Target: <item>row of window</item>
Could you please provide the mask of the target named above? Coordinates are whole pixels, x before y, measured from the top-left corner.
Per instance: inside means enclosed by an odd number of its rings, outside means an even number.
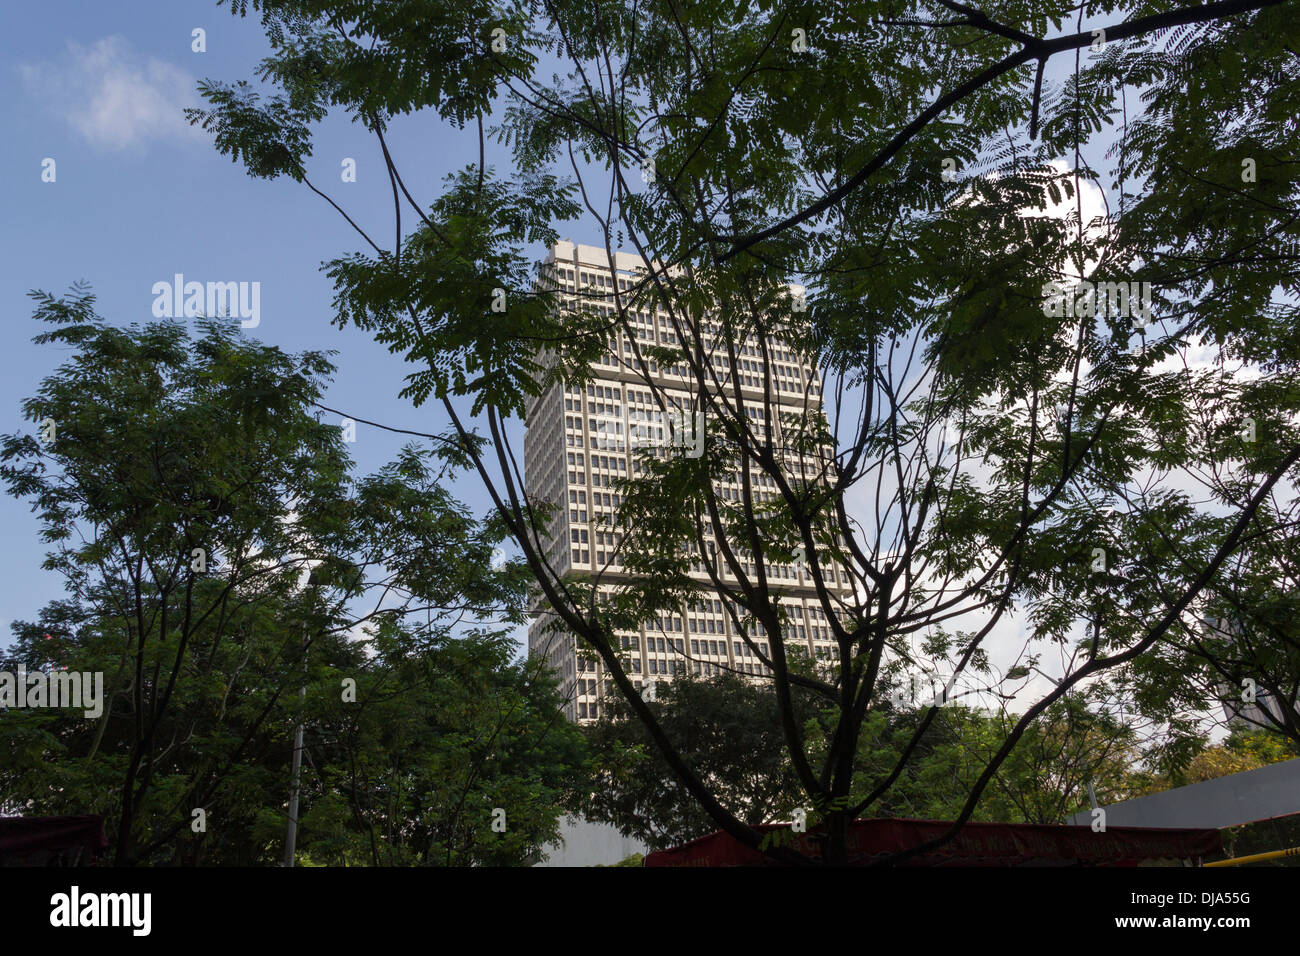
[[[591,474],[591,485],[594,487],[616,487],[613,482],[621,479],[614,476],[602,475],[599,471]],[[573,485],[586,485],[586,471],[569,471],[569,483]],[[640,468],[633,468],[634,472],[639,472]]]
[[[602,568],[607,565],[622,567],[624,562],[618,552],[614,550],[607,551],[597,549],[595,553],[595,561],[597,566]],[[570,548],[572,565],[586,567],[591,561],[591,551],[588,549]]]
[[[727,653],[727,640],[690,639],[689,645],[692,657],[701,656],[725,657]],[[647,636],[644,641],[647,653],[676,653],[685,657],[685,642],[681,639]],[[748,645],[742,641],[731,641],[733,654],[736,659],[755,656]],[[624,650],[641,651],[641,640],[639,636],[630,636],[624,635],[621,642]],[[599,666],[597,660],[579,657],[578,671],[583,672],[590,670],[595,672]],[[763,641],[758,643],[759,652],[762,657],[768,657],[768,643]]]
[[[626,471],[626,459],[615,456],[592,454],[590,458],[590,467],[613,471]],[[567,461],[570,466],[585,467],[586,456],[581,452],[568,452]]]
[[[593,287],[612,290],[616,287],[614,281],[608,273],[580,271],[558,266],[556,273],[558,278],[564,280],[566,286]],[[767,352],[775,359],[788,362],[802,362],[801,358],[778,343],[768,343]],[[654,317],[647,311],[638,311],[630,313],[633,324],[655,325]],[[707,322],[704,327],[706,331],[703,340],[706,348],[712,348],[716,340],[714,334],[720,331],[715,323]],[[761,356],[762,352],[757,345],[749,344],[753,337],[747,337],[746,342],[738,348],[741,353],[753,356]],[[634,280],[619,275],[616,288],[624,291],[634,289]],[[658,315],[658,327],[663,328],[671,326],[671,319],[661,311]]]

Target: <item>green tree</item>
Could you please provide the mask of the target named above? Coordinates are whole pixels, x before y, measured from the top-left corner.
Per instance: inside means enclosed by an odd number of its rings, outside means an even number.
[[[1142,757],[1133,729],[1112,717],[1090,710],[1083,694],[1058,700],[1030,725],[998,769],[971,818],[980,821],[1043,824],[1060,823],[1089,805],[1088,785],[1100,803],[1109,804],[1130,797]],[[1015,713],[994,712],[960,704],[944,704],[895,782],[884,792],[872,815],[952,820],[960,814],[974,786],[1021,716]],[[886,720],[869,720],[864,728],[859,787],[867,791],[879,786],[884,775],[900,764],[899,753],[916,735],[916,728],[926,716],[925,710],[900,710]]]
[[[1231,566],[1272,493],[1289,494],[1299,460],[1295,138],[1300,99],[1294,9],[1282,0],[1078,4],[1007,1],[985,11],[953,0],[721,3],[511,2],[232,0],[234,13],[259,12],[273,50],[260,71],[270,90],[205,80],[206,107],[189,115],[254,177],[288,177],[335,203],[307,174],[314,127],[336,110],[376,137],[393,196],[392,247],[356,227],[365,246],[328,264],[339,323],[360,326],[412,364],[403,397],[441,404],[468,467],[484,481],[557,621],[591,651],[683,785],[718,826],[755,848],[761,836],[721,801],[674,746],[624,667],[621,634],[706,592],[725,597],[734,629],[772,677],[787,759],[827,832],[826,861],[843,861],[849,823],[885,797],[889,786],[854,789],[860,738],[893,661],[909,659],[915,642],[934,642],[955,676],[979,664],[999,626],[1018,614],[1030,659],[1059,656],[1055,687],[1021,712],[974,781],[945,839],[952,838],[1032,724],[1058,701],[1156,651]],[[623,591],[609,604],[590,598],[602,574],[574,580],[549,565],[544,502],[519,485],[510,423],[555,378],[578,383],[593,360],[624,370],[665,411],[677,402],[657,370],[675,368],[707,420],[707,455],[644,460],[622,494]],[[481,156],[433,197],[414,197],[387,134],[422,110],[470,138]],[[536,244],[553,241],[562,222],[640,259],[612,289],[531,268]],[[836,652],[819,675],[791,663],[800,641],[782,601],[792,567],[815,587]],[[816,694],[835,714],[828,744],[808,738],[794,711],[795,688]],[[827,402],[777,420],[770,396],[787,391]],[[504,170],[487,164],[488,135],[504,146]],[[1107,197],[1105,216],[1084,215],[1085,195]],[[640,335],[645,315],[663,321],[653,342]],[[929,708],[913,733],[921,741],[938,719]],[[780,374],[807,361],[819,375]]]
[[[1212,744],[1206,739],[1201,740],[1199,749],[1183,766],[1168,772],[1153,775],[1143,788],[1141,795],[1150,794],[1260,768],[1269,764],[1294,759],[1300,754],[1288,738],[1274,731],[1254,729],[1236,729],[1219,744]]]
[[[804,805],[800,786],[782,752],[779,710],[771,690],[730,675],[700,680],[691,676],[664,686],[650,706],[670,740],[712,790],[749,825],[791,821],[793,810]],[[1027,730],[992,780],[972,820],[1040,824],[1058,823],[1090,805],[1087,786],[1105,806],[1144,792],[1149,787],[1141,771],[1142,757],[1133,728],[1110,716],[1089,710],[1083,694],[1060,700]],[[960,814],[974,784],[1020,716],[947,701],[906,761],[899,761],[927,710],[887,705],[870,713],[865,721],[855,768],[855,789],[866,793],[881,785],[896,766],[902,770],[873,805],[870,816],[949,820]],[[716,825],[669,770],[639,721],[627,706],[615,702],[589,733],[594,771],[591,792],[579,807],[586,818],[608,823],[658,849],[677,845],[715,830]],[[808,737],[829,744],[834,728],[833,710],[818,716],[808,701],[800,708]]]
[[[749,826],[789,820],[799,801],[799,785],[785,756],[778,704],[770,688],[756,685],[738,676],[726,674],[703,679],[688,675],[660,684],[649,707],[675,748],[713,792]],[[623,834],[639,838],[654,850],[675,846],[717,829],[715,823],[672,772],[641,721],[626,703],[615,699],[588,734],[594,767],[588,793],[580,797],[578,807],[586,819],[616,825]]]
[[[506,635],[480,632],[455,637],[386,623],[367,645],[373,656],[358,680],[356,707],[326,707],[312,723],[317,737],[303,825],[309,859],[320,863],[443,866],[532,864],[558,835],[560,811],[584,779],[585,746],[577,727],[565,721],[553,679],[536,661],[514,662],[514,643]]]
[[[0,721],[0,801],[29,813],[96,812],[108,816],[115,863],[182,862],[266,863],[277,859],[284,831],[289,758],[296,724],[309,721],[308,754],[322,757],[340,746],[325,731],[362,720],[365,704],[348,701],[346,680],[365,688],[386,679],[394,726],[418,718],[397,713],[407,703],[429,709],[428,693],[402,697],[419,668],[455,667],[466,686],[498,686],[497,702],[528,712],[485,735],[486,718],[463,707],[413,740],[390,739],[414,762],[467,760],[466,798],[490,794],[512,813],[519,827],[496,842],[494,861],[523,858],[553,829],[558,812],[545,784],[572,752],[560,732],[545,746],[536,726],[558,712],[544,676],[508,663],[498,629],[521,621],[527,574],[516,561],[493,567],[501,525],[476,520],[439,484],[447,466],[432,452],[412,447],[375,475],[353,481],[340,429],[312,414],[332,365],[321,352],[292,355],[246,340],[229,321],[202,321],[197,338],[175,321],[117,329],[94,314],[94,296],[80,287],[63,299],[35,292],[36,318],[50,326],[35,341],[72,352],[22,408],[37,434],[5,436],[0,443],[0,474],[12,495],[32,500],[50,549],[44,566],[63,576],[68,593],[32,622],[17,622],[13,656],[28,668],[104,674],[103,712],[94,721],[67,710],[10,710]],[[409,650],[404,671],[384,676],[358,636],[386,633],[411,614],[424,619],[415,632],[430,651]],[[468,842],[488,843],[490,819],[456,822],[446,863],[485,858],[459,849]],[[451,639],[459,621],[478,622],[481,633],[462,651]],[[332,783],[333,765],[308,764]]]
[[[1269,500],[1252,523],[1251,543],[1233,560],[1229,573],[1212,583],[1194,615],[1176,627],[1154,653],[1134,663],[1130,691],[1135,708],[1158,719],[1173,721],[1180,712],[1212,710],[1222,723],[1242,723],[1254,730],[1277,732],[1300,746],[1300,550],[1300,540],[1293,530],[1300,499],[1288,501]],[[1177,766],[1184,766],[1191,753],[1187,752]],[[1173,734],[1190,732],[1174,727]]]

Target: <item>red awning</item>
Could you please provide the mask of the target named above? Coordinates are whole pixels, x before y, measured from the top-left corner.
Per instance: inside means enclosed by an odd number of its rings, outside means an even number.
[[[74,865],[91,863],[108,844],[105,834],[103,817],[96,815],[0,818],[0,865],[17,866]]]
[[[950,843],[901,863],[906,866],[1130,866],[1157,860],[1194,860],[1221,852],[1220,831],[1213,829],[1172,829],[1113,827],[1098,833],[1085,826],[967,823]],[[861,866],[924,843],[948,832],[951,822],[890,818],[855,821],[849,836],[849,865]],[[761,866],[778,864],[724,833],[716,832],[679,847],[648,854],[644,866]],[[789,823],[759,827],[759,831],[781,833],[782,843],[813,859],[821,854],[816,833],[789,834]]]

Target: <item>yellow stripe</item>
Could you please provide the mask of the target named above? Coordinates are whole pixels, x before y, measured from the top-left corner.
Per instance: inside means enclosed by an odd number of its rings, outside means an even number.
[[[1291,856],[1300,855],[1300,847],[1293,847],[1287,849],[1222,860],[1203,864],[1206,867],[1221,867],[1234,866]]]

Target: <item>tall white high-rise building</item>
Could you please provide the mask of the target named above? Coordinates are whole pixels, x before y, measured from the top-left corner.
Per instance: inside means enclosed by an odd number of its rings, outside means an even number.
[[[560,381],[530,401],[526,410],[525,485],[532,500],[557,506],[545,554],[559,574],[592,576],[599,594],[608,594],[630,576],[620,556],[617,479],[636,478],[636,446],[659,445],[665,454],[700,454],[704,437],[693,393],[696,383],[687,366],[661,366],[638,354],[623,328],[615,322],[608,349],[593,367],[593,378],[581,386]],[[619,634],[637,689],[684,673],[711,674],[726,670],[761,678],[767,669],[738,633],[721,594],[709,595]],[[821,415],[821,385],[816,370],[778,342],[768,341],[768,363],[752,338],[744,343],[737,371],[745,413],[761,423],[769,407],[780,422],[783,413]],[[641,257],[614,252],[612,265],[606,250],[561,240],[550,250],[538,280],[560,290],[563,303],[573,307],[579,294],[605,314],[614,314],[614,290],[626,291],[646,275]],[[589,652],[583,653],[573,635],[553,628],[553,614],[540,607],[529,632],[530,653],[545,658],[560,673],[570,720],[585,721],[598,718],[607,689],[602,663]],[[805,564],[766,565],[767,577],[782,590],[791,625],[786,632],[786,646],[805,646],[813,657],[828,658],[835,646]],[[641,306],[633,314],[632,328],[639,346],[676,346],[677,337],[666,313]],[[769,501],[779,495],[769,476],[751,472],[755,500]],[[646,383],[647,377],[681,411],[664,416]],[[717,485],[721,497],[742,501],[738,475]],[[792,470],[815,476],[823,466],[809,458],[795,457]],[[730,363],[707,355],[730,391]],[[728,580],[733,578],[716,551],[708,556]],[[764,364],[769,364],[773,386],[765,404]],[[827,570],[828,580],[838,573],[837,589],[849,590],[844,573]],[[767,638],[759,632],[754,641],[760,654],[768,654]],[[691,576],[714,587],[703,567]]]

